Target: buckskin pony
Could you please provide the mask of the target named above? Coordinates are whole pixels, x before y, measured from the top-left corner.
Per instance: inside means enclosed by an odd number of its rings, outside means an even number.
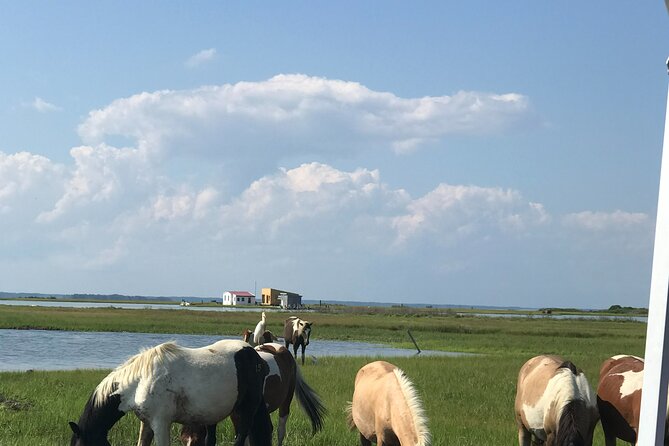
[[[515,404],[515,414],[518,430],[519,445],[530,446],[533,436],[536,443],[545,442],[546,446],[592,446],[593,432],[598,419],[598,414],[595,397],[585,376],[574,364],[558,356],[542,355],[528,360],[519,371]]]
[[[294,355],[297,359],[297,353],[298,347],[301,347],[301,359],[302,365],[304,365],[305,359],[305,349],[308,344],[309,346],[309,341],[312,323],[295,316],[292,316],[285,320],[284,327],[284,335],[285,347],[288,348],[292,343],[293,347]]]
[[[69,422],[72,431],[71,446],[110,446],[107,437],[108,432],[116,422],[128,412],[133,412],[143,421],[139,445],[148,446],[155,435],[156,446],[168,446],[170,442],[170,427],[173,422],[192,424],[215,424],[229,416],[234,410],[241,421],[234,446],[242,446],[249,436],[254,445],[271,446],[271,435],[272,427],[262,394],[263,381],[270,369],[254,349],[242,341],[224,340],[202,348],[186,348],[170,342],[146,350],[132,357],[105,377],[94,390],[86,404],[78,423]],[[215,445],[215,438],[207,438],[207,445]]]
[[[294,393],[297,397],[298,403],[310,419],[313,434],[321,430],[323,425],[323,418],[326,411],[318,395],[304,380],[292,354],[281,344],[268,342],[254,348],[269,367],[269,373],[265,379],[263,393],[265,402],[270,413],[278,409],[278,425],[277,430],[278,446],[282,445],[286,432],[286,426]],[[181,440],[184,445],[191,446],[200,446],[205,444],[203,440],[207,434],[207,430],[215,432],[215,427],[193,426],[184,426],[181,433]],[[231,417],[236,430],[239,422],[237,415],[233,413]],[[265,341],[270,337],[265,331]]]
[[[600,377],[597,392],[597,399],[606,446],[615,446],[617,438],[632,444],[636,444],[638,432],[640,408],[644,370],[644,359],[629,355],[617,355],[605,360],[600,369]],[[665,445],[669,444],[669,438],[665,427]]]
[[[427,427],[427,421],[421,402],[413,385],[401,369],[390,363],[383,361],[376,361],[363,366],[357,373],[352,401],[348,407],[348,424],[351,429],[358,428],[361,446],[369,446],[373,441],[379,445],[392,446],[426,446],[430,444],[430,434]]]

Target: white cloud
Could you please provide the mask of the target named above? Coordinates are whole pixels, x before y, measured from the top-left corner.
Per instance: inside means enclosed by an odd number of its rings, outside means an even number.
[[[124,204],[117,201],[124,196],[132,198],[131,203],[150,192],[146,189],[147,184],[154,180],[152,173],[146,171],[151,169],[146,157],[141,150],[130,148],[117,148],[105,145],[95,147],[87,146],[76,147],[70,150],[70,154],[74,160],[75,166],[65,185],[65,192],[50,210],[46,210],[39,214],[38,221],[43,222],[50,222],[60,217],[73,209],[79,208],[89,212],[91,208],[95,208],[94,214],[106,208],[107,214],[116,210]],[[116,206],[110,206],[115,202]]]
[[[650,217],[644,213],[632,213],[619,210],[611,212],[591,211],[586,211],[568,214],[563,217],[563,224],[569,227],[578,228],[594,232],[619,231],[632,229],[644,225],[648,225],[650,221]]]
[[[6,214],[20,212],[22,216],[26,216],[25,211],[34,211],[37,206],[47,203],[63,190],[59,184],[64,174],[64,167],[54,163],[46,157],[25,152],[20,152],[13,154],[6,154],[0,151],[0,214]]]
[[[202,50],[195,54],[190,57],[186,62],[186,66],[190,68],[194,68],[199,66],[212,60],[216,57],[217,52],[215,48],[210,48],[208,49]]]
[[[485,237],[497,231],[524,231],[529,227],[549,222],[550,218],[541,204],[524,201],[520,193],[514,190],[498,188],[488,188],[473,186],[440,184],[433,190],[408,204],[406,213],[392,218],[392,225],[397,232],[397,243],[404,243],[416,237],[427,235],[442,244],[474,236]]]
[[[518,189],[437,183],[427,193],[413,198],[403,187],[404,177],[393,178],[394,187],[383,181],[381,171],[369,168],[339,169],[334,159],[371,149],[383,154],[412,151],[452,135],[503,132],[532,118],[528,99],[521,95],[460,92],[450,96],[401,98],[391,93],[374,91],[358,83],[298,75],[280,75],[263,82],[247,82],[182,91],[165,90],[118,99],[103,109],[92,111],[78,129],[84,144],[70,149],[71,163],[63,166],[41,156],[24,152],[0,156],[0,265],[11,267],[0,274],[1,281],[27,270],[55,279],[80,284],[89,276],[93,287],[110,289],[122,277],[136,286],[119,292],[138,292],[144,285],[174,294],[195,292],[192,287],[227,286],[239,277],[298,284],[298,289],[343,289],[340,298],[364,297],[363,290],[399,299],[418,282],[434,290],[447,278],[452,290],[488,292],[511,277],[537,277],[536,282],[508,288],[507,295],[546,285],[538,282],[560,276],[553,268],[562,254],[562,265],[589,273],[614,258],[637,266],[652,226],[648,214],[617,211],[608,213],[589,211],[554,217],[540,203],[526,199]],[[129,147],[113,147],[110,140],[126,139]],[[237,164],[247,162],[249,169],[240,169]]]
[[[320,163],[307,163],[292,169],[281,169],[278,173],[256,180],[243,192],[222,208],[221,213],[223,236],[245,234],[254,237],[258,236],[276,241],[303,238],[331,239],[334,233],[344,237],[365,238],[369,233],[351,234],[351,229],[362,220],[371,220],[407,201],[409,197],[402,191],[392,191],[380,181],[379,172],[375,170],[357,169],[348,173]]]
[[[54,104],[50,103],[39,97],[35,97],[35,98],[30,104],[26,104],[37,111],[41,113],[45,113],[58,111],[62,111],[62,108]]]
[[[94,145],[104,142],[108,136],[122,136],[135,141],[135,145],[155,153],[213,157],[228,161],[243,157],[276,161],[295,154],[327,154],[335,157],[370,149],[391,149],[397,152],[406,152],[453,134],[482,134],[500,132],[531,119],[531,112],[528,99],[520,94],[494,94],[475,92],[459,92],[452,96],[440,96],[404,99],[390,93],[374,91],[358,83],[294,74],[276,76],[263,82],[242,82],[181,91],[168,90],[139,94],[115,101],[103,109],[92,111],[78,129],[85,144]]]

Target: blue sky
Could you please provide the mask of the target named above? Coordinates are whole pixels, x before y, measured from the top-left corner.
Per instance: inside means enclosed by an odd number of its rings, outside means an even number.
[[[219,296],[226,290],[270,286],[299,292],[309,299],[488,305],[606,307],[613,304],[647,306],[668,76],[663,62],[669,54],[669,18],[662,2],[591,2],[567,5],[525,1],[507,5],[496,2],[313,2],[271,3],[245,2],[157,3],[110,2],[99,4],[72,2],[7,3],[0,18],[0,221],[0,287],[1,291]]]

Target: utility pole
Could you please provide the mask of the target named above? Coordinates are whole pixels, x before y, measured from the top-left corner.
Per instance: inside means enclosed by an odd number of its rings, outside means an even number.
[[[644,375],[637,446],[662,446],[664,442],[664,435],[667,410],[667,394],[669,379],[669,370],[667,346],[667,323],[669,319],[667,301],[669,290],[669,93],[668,91],[661,167],[654,247],[645,355]],[[669,0],[664,1],[669,11]],[[669,58],[666,64],[669,72]]]

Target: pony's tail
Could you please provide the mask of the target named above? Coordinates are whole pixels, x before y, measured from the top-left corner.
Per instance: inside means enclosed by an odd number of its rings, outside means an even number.
[[[352,401],[349,401],[345,409],[347,424],[350,430],[353,431],[356,427],[355,423],[353,419],[352,410],[352,405],[353,405]]]
[[[556,436],[558,445],[577,444],[583,444],[584,439],[579,431],[576,419],[585,412],[586,408],[585,403],[580,400],[572,400],[563,408],[561,412]]]
[[[327,411],[320,398],[316,392],[305,382],[301,374],[299,367],[296,367],[296,385],[295,392],[300,405],[310,419],[312,425],[312,429],[314,433],[321,430],[323,426],[323,418]]]

